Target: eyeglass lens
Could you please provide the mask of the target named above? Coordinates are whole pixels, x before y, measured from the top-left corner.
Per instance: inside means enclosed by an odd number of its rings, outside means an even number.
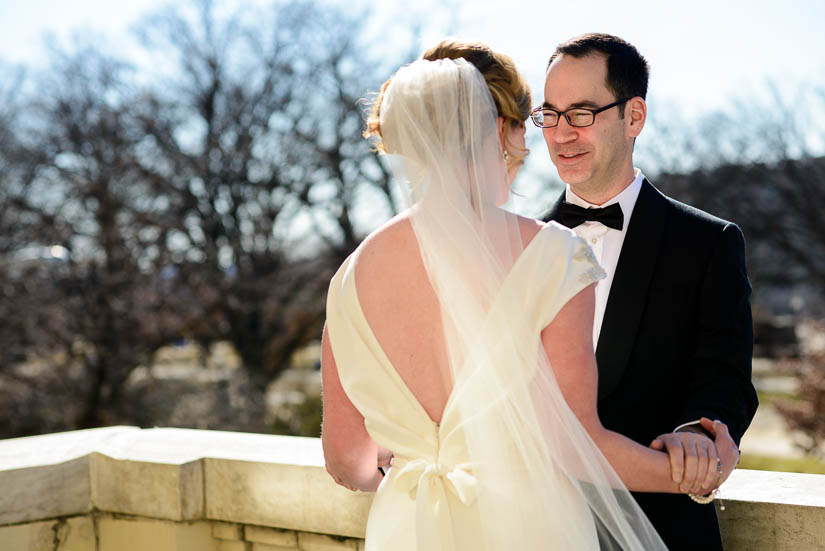
[[[564,113],[567,120],[570,125],[576,127],[593,125],[594,117],[594,112],[584,109],[574,109]],[[560,114],[555,111],[547,109],[534,112],[533,117],[534,121],[541,127],[555,127],[559,122]]]

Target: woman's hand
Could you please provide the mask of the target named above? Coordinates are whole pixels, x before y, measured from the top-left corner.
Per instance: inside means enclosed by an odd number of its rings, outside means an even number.
[[[679,484],[680,492],[701,495],[707,494],[717,487],[719,480],[718,462],[719,454],[713,441],[704,434],[690,430],[661,434],[651,443],[650,447],[655,450],[666,451],[670,458],[672,480]]]

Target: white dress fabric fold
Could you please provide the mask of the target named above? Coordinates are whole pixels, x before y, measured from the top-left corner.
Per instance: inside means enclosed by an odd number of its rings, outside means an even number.
[[[331,284],[328,297],[327,326],[342,387],[364,418],[366,428],[376,443],[395,452],[392,467],[376,493],[367,524],[366,550],[474,550],[493,549],[484,538],[483,524],[505,518],[514,505],[500,500],[501,511],[482,514],[477,505],[478,492],[492,491],[468,457],[463,430],[465,420],[450,395],[439,426],[432,421],[389,361],[361,309],[355,279],[354,267],[358,250],[340,267]],[[527,353],[515,358],[499,358],[510,364],[515,378],[530,378],[539,364],[540,332],[572,296],[604,275],[586,244],[567,229],[553,222],[540,230],[515,262],[488,314],[489,318],[484,325],[491,333],[479,337],[488,341],[498,338],[494,330],[501,324],[529,327],[518,346]],[[512,484],[526,492],[541,492],[555,495],[564,506],[553,519],[536,510],[536,518],[523,518],[514,531],[536,530],[548,549],[597,549],[596,535],[591,514],[577,491],[564,475],[544,480],[543,487],[530,487],[524,470],[512,473]],[[514,443],[505,441],[500,443],[504,455]],[[547,528],[549,524],[557,527],[555,533]]]

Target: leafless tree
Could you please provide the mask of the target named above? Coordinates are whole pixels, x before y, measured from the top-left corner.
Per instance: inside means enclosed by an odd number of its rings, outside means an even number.
[[[753,298],[756,340],[763,350],[781,350],[799,353],[792,325],[777,324],[775,313],[794,314],[793,323],[799,323],[801,316],[819,318],[825,313],[825,220],[822,213],[825,208],[825,134],[820,126],[825,113],[825,87],[809,86],[792,97],[780,93],[777,86],[769,86],[766,93],[738,101],[734,107],[705,115],[694,126],[681,124],[681,130],[659,130],[659,137],[671,137],[674,141],[661,140],[655,146],[667,157],[665,166],[677,170],[658,174],[655,179],[665,192],[692,205],[737,223],[742,229],[746,239],[749,276],[754,288]],[[825,432],[825,362],[821,353],[806,355],[785,362],[791,372],[800,379],[797,401],[778,400],[776,406],[790,428],[803,432],[809,439],[802,445],[808,453],[821,453]],[[797,297],[794,305],[787,299]]]
[[[146,91],[140,103],[142,130],[152,140],[144,167],[167,185],[168,210],[178,222],[166,240],[167,253],[180,269],[179,278],[190,287],[202,310],[201,325],[192,329],[205,337],[232,341],[257,386],[262,387],[285,367],[295,350],[318,336],[323,319],[324,292],[332,270],[359,243],[363,234],[355,215],[361,194],[370,194],[384,203],[379,222],[395,209],[389,186],[389,174],[360,136],[362,125],[358,99],[377,84],[368,56],[358,43],[359,18],[336,8],[301,1],[275,5],[272,13],[247,22],[240,13],[220,20],[211,1],[193,3],[194,12],[169,10],[146,21],[142,33],[146,46],[173,66],[168,77]]]
[[[821,212],[825,204],[825,157],[821,156],[825,133],[808,119],[825,116],[825,88],[806,88],[802,97],[784,97],[775,86],[769,86],[764,94],[741,100],[728,109],[708,113],[693,125],[683,125],[681,132],[659,129],[660,136],[679,137],[676,143],[658,142],[657,150],[672,150],[682,157],[682,161],[669,160],[665,166],[680,166],[682,171],[666,171],[656,176],[657,183],[668,193],[679,199],[739,224],[743,229],[748,247],[749,270],[756,286],[800,286],[821,290],[825,284],[825,225]]]
[[[796,400],[781,399],[777,400],[774,405],[792,430],[798,431],[805,435],[805,439],[796,443],[802,450],[811,455],[822,457],[825,453],[825,414],[825,358],[825,354],[819,352],[808,356],[800,361],[793,362],[788,370],[799,378],[800,385]]]
[[[240,11],[226,16],[209,0],[174,7],[146,20],[138,29],[153,67],[146,73],[89,45],[53,50],[53,64],[36,82],[37,93],[0,105],[0,275],[2,279],[0,342],[7,351],[0,360],[0,408],[10,420],[51,398],[55,415],[31,415],[33,425],[3,431],[16,434],[37,432],[35,418],[43,430],[60,430],[120,421],[115,407],[135,366],[150,364],[155,349],[182,336],[204,344],[227,339],[237,349],[257,395],[288,363],[293,352],[319,336],[324,314],[325,289],[333,270],[370,229],[398,210],[386,168],[362,138],[361,98],[405,59],[375,61],[371,50],[359,41],[363,14],[301,0],[273,3],[271,12]],[[27,383],[34,399],[4,399],[17,393]],[[19,91],[9,85],[0,89],[0,97]]]
[[[112,421],[108,413],[118,401],[123,384],[134,367],[148,362],[155,349],[171,337],[158,313],[163,307],[163,294],[158,292],[156,279],[148,268],[154,256],[152,238],[157,228],[155,199],[136,158],[143,137],[131,120],[131,93],[120,74],[128,67],[87,47],[73,53],[53,52],[53,66],[37,83],[38,96],[26,104],[26,117],[16,129],[23,138],[4,149],[13,168],[3,201],[3,212],[12,212],[19,222],[17,242],[4,246],[9,317],[17,343],[41,360],[48,359],[48,374],[40,379],[55,376],[63,388],[53,400],[68,396],[77,406],[64,413],[63,428],[95,426]],[[35,253],[27,258],[10,253],[22,245]]]

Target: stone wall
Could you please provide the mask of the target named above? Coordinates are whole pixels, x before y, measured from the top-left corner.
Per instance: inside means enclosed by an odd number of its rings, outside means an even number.
[[[148,518],[109,515],[105,513],[94,512],[86,515],[0,527],[0,549],[12,551],[54,550],[65,551],[190,551],[355,551],[364,549],[364,541],[360,539],[242,524],[208,521],[178,522]]]
[[[0,551],[330,551],[363,549],[364,526],[372,494],[352,493],[334,484],[324,469],[319,439],[177,429],[139,429],[132,427],[113,427],[0,441]],[[723,488],[724,510],[719,510],[726,550],[794,550],[825,549],[825,476],[737,470]]]

